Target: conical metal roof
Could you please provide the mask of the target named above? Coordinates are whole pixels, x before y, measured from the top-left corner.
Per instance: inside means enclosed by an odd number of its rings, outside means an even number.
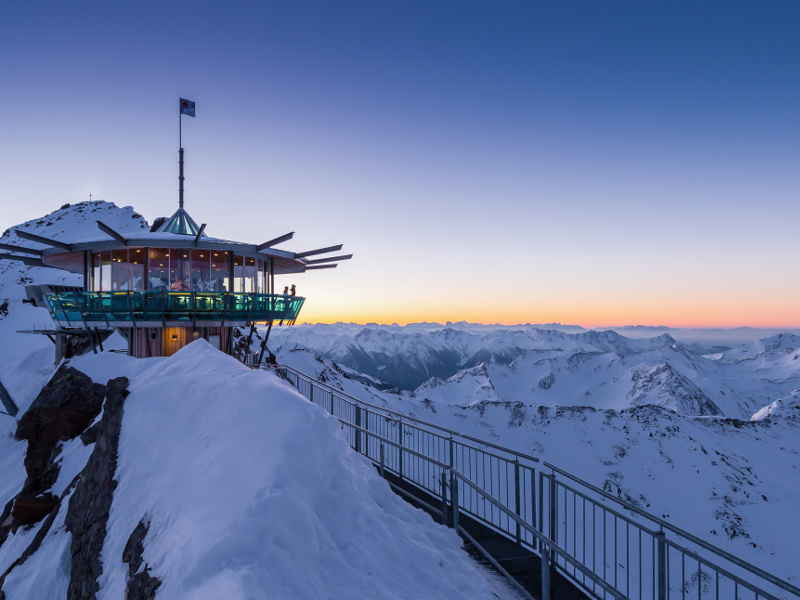
[[[186,235],[196,236],[201,229],[183,208],[179,208],[158,230],[158,232],[165,232]]]

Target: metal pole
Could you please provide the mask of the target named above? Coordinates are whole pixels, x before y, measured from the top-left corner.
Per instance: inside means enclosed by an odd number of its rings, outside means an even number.
[[[544,473],[541,471],[539,471],[539,480],[538,501],[539,507],[538,514],[539,512],[538,529],[540,533],[544,534],[544,493],[543,495],[544,487]],[[540,540],[539,547],[540,551],[544,551],[544,545]]]
[[[451,490],[452,520],[453,529],[458,533],[459,527],[459,518],[458,483],[457,477],[454,471],[451,471]]]
[[[355,448],[356,452],[361,452],[361,433],[360,429],[355,429]],[[355,424],[357,428],[361,428],[361,407],[357,405],[355,415]]]
[[[184,149],[181,147],[179,150],[179,208],[183,208],[184,202]]]
[[[454,466],[454,441],[451,433],[449,440],[449,467],[452,469]]]
[[[557,543],[557,525],[556,521],[557,499],[557,492],[555,483],[555,476],[548,477],[549,491],[549,538],[553,543]]]
[[[381,440],[379,449],[380,459],[380,468],[379,472],[381,477],[385,477],[385,449],[384,442]]]
[[[550,552],[549,547],[543,545],[541,553],[541,562],[542,600],[550,600]]]
[[[399,438],[398,442],[400,447],[398,448],[399,454],[399,475],[402,480],[403,474],[403,422],[399,420]]]
[[[515,498],[514,496],[515,504],[515,514],[519,517],[521,517],[520,510],[520,468],[519,459],[516,457],[514,464],[514,472]],[[521,544],[521,526],[518,520],[516,523],[516,530],[515,535],[517,543]]]
[[[441,476],[441,488],[442,510],[442,524],[446,526],[448,522],[447,515],[447,472],[443,468]]]
[[[666,539],[663,530],[662,530],[655,533],[655,537],[657,546],[657,580],[658,584],[657,597],[658,600],[667,600],[667,583],[666,560]]]

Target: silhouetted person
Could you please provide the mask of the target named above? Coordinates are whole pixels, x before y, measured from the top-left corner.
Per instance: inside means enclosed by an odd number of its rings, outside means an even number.
[[[295,296],[296,294],[296,288],[294,284],[292,284],[290,290],[290,294],[291,296]]]

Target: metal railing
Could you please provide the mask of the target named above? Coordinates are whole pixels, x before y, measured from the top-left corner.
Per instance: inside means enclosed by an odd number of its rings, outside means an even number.
[[[383,476],[388,472],[440,500],[428,507],[473,544],[508,578],[508,574],[459,524],[459,514],[469,516],[542,558],[542,598],[550,598],[550,568],[556,569],[589,597],[601,599],[638,600],[775,600],[800,599],[800,589],[548,463],[543,465],[549,472],[537,468],[538,458],[357,399],[286,365],[272,368],[308,399],[339,419],[349,445],[376,464]],[[527,598],[531,595],[511,580]]]
[[[54,322],[66,327],[87,326],[126,327],[147,324],[214,322],[254,322],[281,321],[290,325],[294,323],[305,301],[303,297],[273,294],[225,292],[112,291],[46,293],[44,297]]]

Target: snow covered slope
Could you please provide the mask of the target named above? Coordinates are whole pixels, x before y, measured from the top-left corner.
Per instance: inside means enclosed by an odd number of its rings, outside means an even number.
[[[113,498],[102,553],[102,573],[98,598],[122,598],[130,575],[122,559],[127,542],[141,521],[148,525],[142,557],[150,575],[161,581],[157,597],[174,599],[263,598],[493,598],[491,586],[483,572],[466,556],[456,535],[395,495],[367,461],[349,449],[338,422],[273,375],[251,370],[199,340],[167,359],[134,359],[109,353],[72,359],[72,365],[99,383],[116,376],[128,377],[130,395],[125,399]],[[2,586],[8,600],[32,598],[33,589],[52,590],[52,598],[64,598],[69,578],[69,537],[59,517],[33,558],[13,569]],[[0,547],[0,564],[7,565],[23,546],[15,537],[30,541],[31,532],[19,530]]]
[[[486,374],[498,366],[484,365],[460,373],[446,383],[428,382],[425,393],[390,393],[362,383],[330,361],[303,349],[280,350],[277,359],[356,397],[470,435],[542,458],[738,556],[797,585],[800,579],[797,558],[800,548],[797,538],[784,533],[800,529],[800,412],[796,392],[759,414],[760,421],[684,415],[651,404],[620,409],[602,409],[584,406],[549,406],[500,401]],[[445,400],[436,395],[444,387]]]
[[[54,379],[53,344],[44,336],[17,333],[21,329],[53,325],[46,311],[22,303],[25,283],[81,284],[80,277],[52,269],[27,267],[18,262],[2,261],[0,267],[0,376],[19,406],[21,418],[43,387],[52,390],[86,372],[95,382],[128,388],[105,398],[101,411],[81,434],[61,437],[52,453],[40,451],[49,427],[67,424],[77,411],[46,408],[32,429],[39,459],[46,459],[48,471],[31,472],[34,460],[26,442],[13,439],[19,422],[0,414],[0,596],[6,600],[52,600],[70,597],[125,598],[131,589],[169,599],[237,598],[509,598],[508,590],[463,552],[459,537],[395,495],[371,465],[348,448],[337,422],[272,375],[249,369],[199,340],[169,358],[135,359],[111,353],[77,357]],[[96,202],[68,207],[24,226],[28,231],[63,240],[97,236],[96,219],[121,232],[148,226],[131,208]],[[97,560],[95,566],[77,562],[78,554]],[[13,232],[5,233],[3,243],[19,243]],[[78,397],[70,392],[57,401],[70,404]],[[104,495],[110,501],[107,509],[96,515]],[[40,511],[41,502],[54,502],[52,511]]]

